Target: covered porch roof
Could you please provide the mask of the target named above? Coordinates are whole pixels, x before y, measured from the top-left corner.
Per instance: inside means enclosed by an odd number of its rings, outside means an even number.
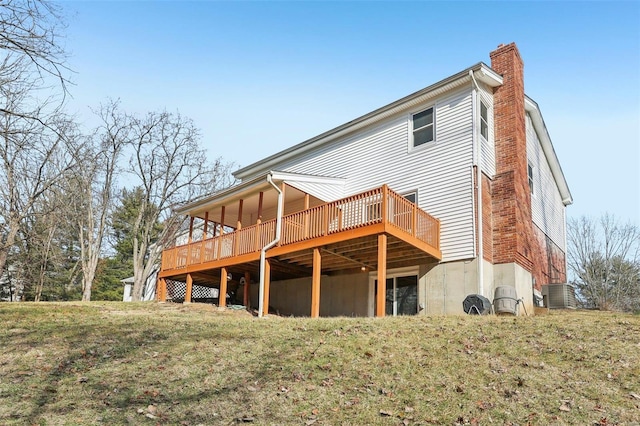
[[[236,220],[241,212],[256,212],[260,210],[266,213],[263,219],[267,220],[275,216],[275,212],[277,205],[278,193],[268,180],[269,175],[274,183],[280,187],[285,184],[290,188],[286,194],[286,203],[292,205],[297,200],[301,200],[308,194],[323,203],[339,199],[344,197],[345,179],[341,178],[274,171],[270,171],[255,178],[186,204],[177,210],[177,214],[182,214],[203,219],[207,218],[218,223],[222,222],[222,210],[224,206],[224,226],[236,227]],[[240,208],[239,200],[243,200]],[[268,214],[273,211],[273,215]]]

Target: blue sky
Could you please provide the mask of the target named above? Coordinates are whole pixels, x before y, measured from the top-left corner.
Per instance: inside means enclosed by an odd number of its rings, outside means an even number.
[[[62,3],[68,24],[66,42],[71,68],[76,72],[69,109],[89,126],[92,122],[90,110],[109,98],[120,99],[124,108],[135,113],[165,109],[191,117],[202,131],[202,140],[212,159],[219,156],[242,167],[339,125],[482,61],[490,65],[489,52],[502,43],[516,42],[525,63],[525,90],[539,105],[575,201],[568,209],[568,217],[597,216],[606,211],[640,226],[640,2],[261,2],[158,2],[67,2]]]

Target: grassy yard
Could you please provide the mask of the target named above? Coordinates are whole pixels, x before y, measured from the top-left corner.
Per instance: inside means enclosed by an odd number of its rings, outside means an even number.
[[[248,423],[309,425],[500,424],[572,424],[589,425],[632,424],[640,422],[640,316],[597,312],[557,312],[535,317],[436,317],[307,319],[270,317],[258,319],[243,311],[219,311],[206,305],[128,304],[94,303],[0,304],[0,424],[150,424],[195,425]]]

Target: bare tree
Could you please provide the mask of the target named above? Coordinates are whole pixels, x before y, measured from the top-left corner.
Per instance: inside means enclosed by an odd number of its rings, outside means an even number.
[[[14,270],[14,278],[21,293],[21,300],[29,300],[40,301],[46,292],[44,287],[49,287],[51,283],[50,278],[55,275],[57,267],[61,262],[61,250],[58,243],[61,230],[66,225],[59,207],[64,202],[55,190],[45,192],[33,205],[32,210],[26,216],[21,224],[17,239],[7,263]]]
[[[73,123],[60,114],[46,115],[38,113],[47,105],[43,104],[34,109],[35,115],[40,116],[39,120],[26,119],[18,115],[0,113],[0,181],[0,275],[4,270],[8,252],[13,245],[21,225],[26,216],[33,212],[34,203],[46,192],[59,183],[60,179],[74,164],[67,144],[77,133]],[[20,82],[12,89],[5,88],[7,96],[0,98],[5,109],[19,109],[26,103],[30,102],[30,88],[25,86]]]
[[[570,220],[568,224],[568,266],[583,303],[588,306],[603,309],[640,310],[640,229],[635,225],[622,223],[613,216],[605,213],[598,222],[586,217]]]
[[[134,283],[132,294],[133,300],[140,300],[145,282],[156,267],[163,248],[174,235],[182,218],[173,215],[172,207],[204,193],[213,191],[229,184],[229,177],[230,164],[224,164],[220,158],[208,162],[206,152],[200,145],[198,131],[191,120],[176,114],[165,112],[151,112],[141,119],[133,119],[133,152],[129,164],[129,172],[133,174],[140,183],[142,195],[138,212],[132,227]],[[158,233],[157,226],[158,222],[162,222],[162,228]]]
[[[69,175],[68,188],[74,195],[71,200],[69,216],[75,221],[80,246],[82,275],[82,301],[91,301],[91,291],[99,261],[103,254],[103,244],[108,228],[109,216],[112,210],[115,196],[117,192],[116,183],[119,168],[118,164],[125,146],[129,141],[130,126],[126,116],[119,111],[117,102],[110,101],[97,111],[102,123],[83,145],[75,150],[76,162],[81,165],[74,174]]]
[[[22,84],[27,83],[41,88],[49,85],[52,79],[58,82],[62,89],[62,95],[66,94],[69,81],[66,75],[70,70],[65,64],[66,54],[60,43],[61,30],[64,26],[58,6],[48,1],[42,0],[0,0],[0,83],[0,87],[11,82],[13,86],[18,82]],[[32,115],[28,112],[5,104],[0,106],[0,112],[38,119],[40,117]]]
[[[37,200],[58,183],[60,176],[73,164],[68,155],[66,137],[74,132],[72,124],[59,113],[67,90],[68,81],[65,75],[68,70],[64,64],[66,56],[59,42],[59,31],[63,26],[57,6],[44,0],[0,0],[0,161],[2,165],[0,172],[0,277],[5,272],[8,253],[14,246],[21,227],[25,226],[25,218],[33,213]],[[57,94],[62,94],[62,99],[57,99]]]

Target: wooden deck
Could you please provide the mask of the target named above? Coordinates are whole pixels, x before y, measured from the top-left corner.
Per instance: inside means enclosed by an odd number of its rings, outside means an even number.
[[[388,235],[388,267],[400,266],[426,258],[441,259],[439,246],[440,226],[439,221],[384,185],[376,189],[284,216],[279,244],[267,251],[267,257],[274,260],[275,271],[288,272],[288,276],[310,276],[313,264],[313,250],[318,248],[327,254],[322,266],[323,273],[345,271],[361,268],[377,269],[377,236],[383,234]],[[183,277],[187,274],[193,274],[204,282],[220,274],[206,273],[221,268],[232,268],[241,265],[244,271],[251,271],[256,268],[261,249],[275,239],[276,223],[275,219],[224,234],[168,249],[163,251],[160,278]]]

